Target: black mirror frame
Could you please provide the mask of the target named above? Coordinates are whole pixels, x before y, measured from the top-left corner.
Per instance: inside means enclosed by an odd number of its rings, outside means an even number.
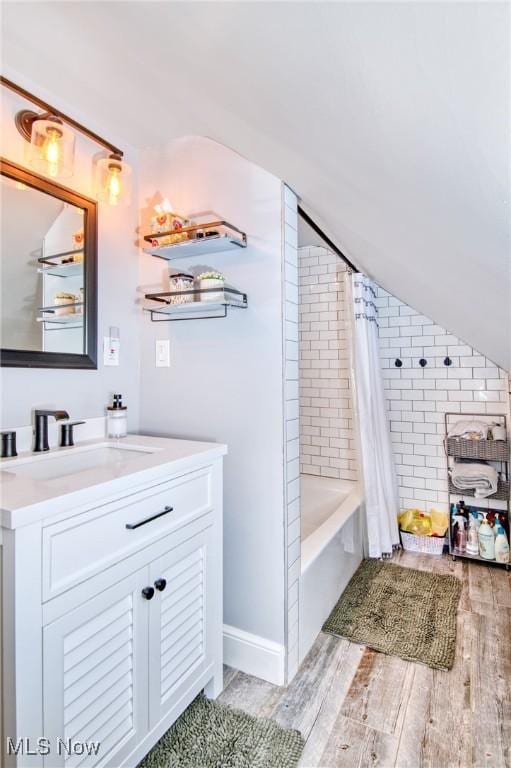
[[[81,354],[63,353],[9,349],[0,349],[0,366],[5,367],[30,367],[60,369],[97,369],[97,202],[34,173],[4,158],[0,158],[0,174],[13,179],[85,210],[84,223],[85,246],[84,251],[85,353]]]

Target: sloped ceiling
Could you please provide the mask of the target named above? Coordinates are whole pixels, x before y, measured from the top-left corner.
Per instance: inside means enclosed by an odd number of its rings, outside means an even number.
[[[509,140],[509,5],[505,3],[356,3],[290,2],[226,3],[116,2],[3,3],[3,69],[40,84],[48,96],[58,94],[93,128],[123,138],[136,147],[156,146],[183,135],[205,135],[227,145],[286,180],[301,197],[303,205],[348,256],[386,288],[508,370],[510,366],[511,304]]]

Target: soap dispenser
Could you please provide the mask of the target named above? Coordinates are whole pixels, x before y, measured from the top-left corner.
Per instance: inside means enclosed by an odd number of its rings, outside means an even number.
[[[467,540],[467,536],[465,528],[466,520],[462,515],[457,515],[453,518],[456,521],[457,525],[455,536],[455,545],[454,549],[455,553],[460,555],[465,554],[466,550]]]
[[[478,533],[479,523],[477,511],[471,509],[470,515],[466,549],[467,555],[478,556],[479,554],[479,540]]]
[[[127,436],[127,407],[122,404],[122,394],[113,394],[113,404],[107,407],[107,433],[109,438],[122,438]]]
[[[495,539],[493,531],[487,519],[487,513],[483,512],[483,519],[479,527],[479,533],[478,531],[480,556],[484,559],[489,560],[495,560]]]
[[[495,549],[495,558],[497,562],[508,564],[509,562],[510,549],[508,540],[504,528],[499,522],[496,526]]]

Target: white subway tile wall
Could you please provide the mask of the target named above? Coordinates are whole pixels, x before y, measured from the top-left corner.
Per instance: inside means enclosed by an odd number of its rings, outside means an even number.
[[[314,246],[298,248],[299,286],[299,300],[300,448],[300,472],[348,480],[357,480],[357,464],[350,383],[348,322],[344,302],[344,278],[346,266],[336,254],[323,247]]]
[[[298,670],[299,585],[301,566],[299,453],[299,428],[298,303],[297,199],[296,195],[284,184],[283,191],[283,302],[284,385],[283,395],[285,417],[284,428],[285,479],[286,541],[286,590],[287,608],[286,621],[287,677],[288,683]]]
[[[509,378],[507,373],[431,320],[400,301],[379,287],[376,302],[378,309],[380,355],[399,486],[401,508],[413,507],[426,511],[432,507],[448,510],[446,467],[443,440],[445,428],[444,417],[445,412],[465,414],[505,414],[509,419]],[[443,364],[447,356],[453,361],[449,367]],[[418,362],[422,358],[428,361],[424,369]],[[402,360],[402,367],[395,367],[395,359]]]

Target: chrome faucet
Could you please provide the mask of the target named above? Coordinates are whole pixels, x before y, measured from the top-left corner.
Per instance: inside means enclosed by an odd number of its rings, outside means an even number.
[[[48,417],[53,416],[57,422],[64,419],[69,419],[69,414],[63,410],[35,410],[34,414],[35,418],[35,437],[34,452],[49,451],[48,434]]]

